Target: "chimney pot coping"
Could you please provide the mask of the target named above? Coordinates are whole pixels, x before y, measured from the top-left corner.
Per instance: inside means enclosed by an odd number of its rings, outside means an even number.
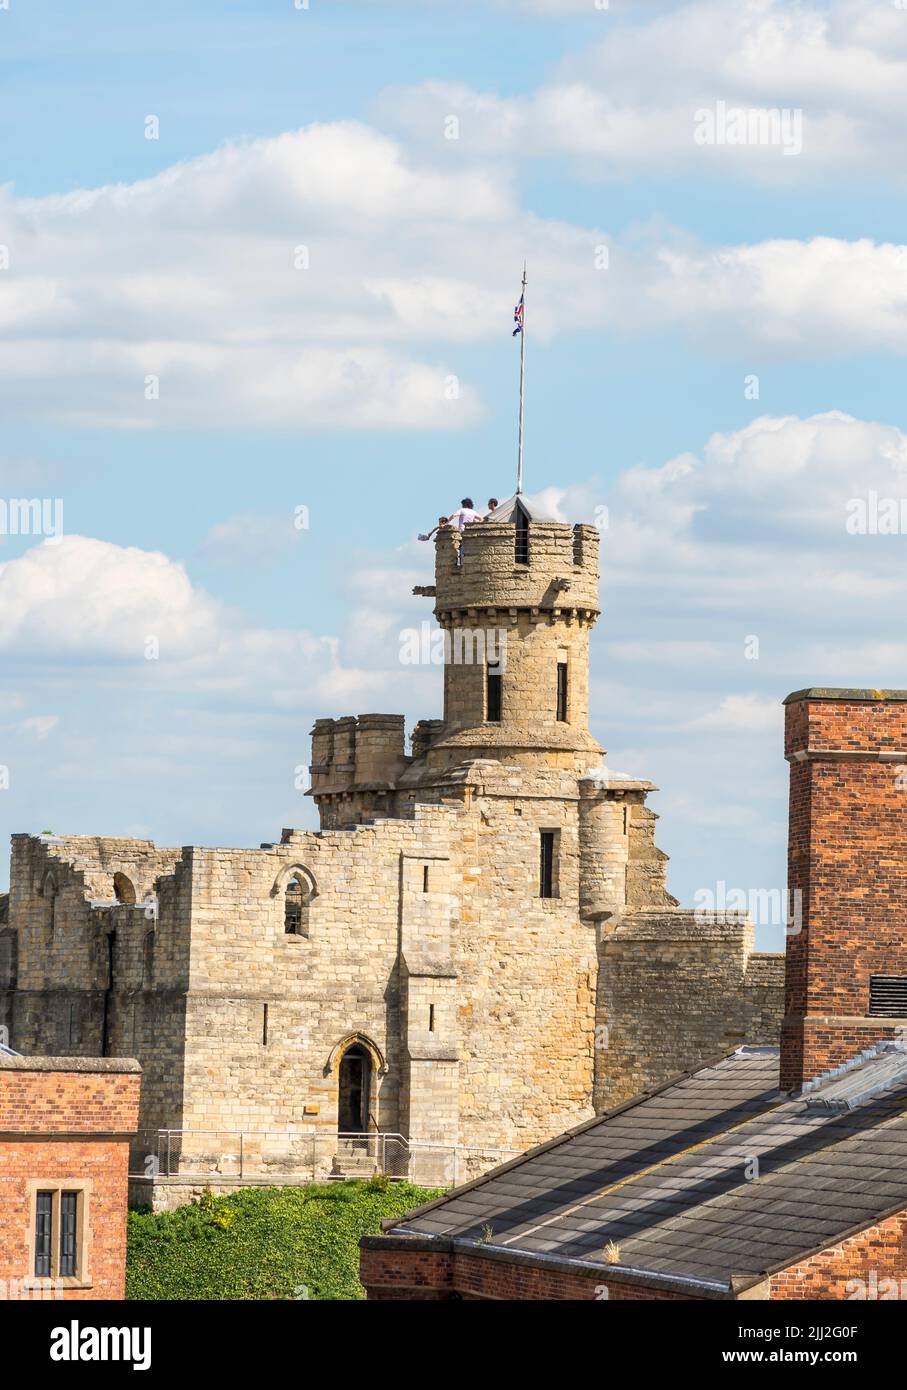
[[[799,690],[789,694],[782,703],[787,705],[809,700],[860,702],[874,703],[883,702],[907,702],[907,690],[859,688],[832,688],[816,687]]]

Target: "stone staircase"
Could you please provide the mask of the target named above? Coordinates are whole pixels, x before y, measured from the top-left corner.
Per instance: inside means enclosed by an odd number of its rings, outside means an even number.
[[[337,1152],[334,1156],[330,1180],[368,1180],[377,1174],[378,1169],[375,1157],[370,1154],[367,1147],[354,1141],[340,1141]]]

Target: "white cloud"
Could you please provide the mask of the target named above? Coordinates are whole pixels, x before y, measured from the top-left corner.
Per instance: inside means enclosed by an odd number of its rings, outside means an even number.
[[[0,400],[11,414],[83,424],[150,428],[193,424],[365,428],[460,428],[479,418],[480,404],[468,381],[452,388],[453,364],[411,347],[416,338],[461,338],[478,315],[496,312],[484,286],[458,285],[454,268],[491,232],[510,244],[510,266],[516,265],[517,210],[505,180],[477,171],[438,170],[409,162],[396,142],[357,123],[337,123],[226,146],[140,182],[40,198],[17,198],[11,188],[0,189],[0,221],[11,267],[0,279],[0,315],[5,341],[0,351]],[[500,313],[505,322],[507,290],[500,288]]]
[[[57,544],[43,542],[0,567],[0,650],[16,649],[56,657],[144,660],[145,643],[149,636],[157,637],[164,650],[183,657],[209,644],[221,621],[221,609],[215,600],[193,589],[184,568],[163,555],[72,535]]]
[[[519,206],[510,189],[510,172],[443,160],[413,162],[396,142],[360,124],[343,123],[225,147],[138,183],[33,199],[0,188],[0,225],[11,252],[11,268],[0,277],[0,311],[6,328],[0,350],[0,405],[7,419],[121,428],[456,429],[474,424],[484,412],[463,345],[486,337],[505,341],[521,258],[530,260],[529,329],[536,338],[602,327],[621,334],[679,330],[709,351],[827,356],[871,348],[907,352],[906,247],[823,237],[714,247],[662,227],[619,240],[600,230],[533,216]],[[610,267],[599,270],[601,247],[609,247]]]
[[[265,516],[252,513],[239,513],[213,525],[200,545],[200,555],[216,565],[266,567],[276,563],[300,541],[305,531],[297,527],[294,513],[278,516]]]
[[[907,42],[903,12],[874,0],[832,0],[832,4],[790,4],[785,0],[746,0],[731,6],[724,0],[703,0],[679,6],[617,7],[603,15],[602,37],[558,65],[544,85],[527,96],[505,97],[436,81],[387,93],[378,107],[383,118],[413,133],[441,139],[441,116],[455,113],[461,120],[460,148],[471,155],[572,153],[588,177],[631,178],[654,171],[710,173],[719,178],[738,177],[797,182],[810,175],[880,174],[886,178],[903,165],[902,103],[907,81]],[[784,156],[780,145],[698,145],[693,137],[697,110],[714,110],[719,101],[744,110],[800,109],[803,114],[803,151],[795,157]]]
[[[155,689],[170,699],[192,694],[215,708],[304,709],[317,714],[321,706],[383,697],[405,702],[414,676],[399,660],[399,627],[426,614],[411,596],[412,585],[425,576],[417,569],[364,567],[350,575],[350,591],[357,597],[340,636],[319,636],[302,629],[261,628],[193,584],[184,566],[162,554],[79,536],[67,536],[58,544],[41,543],[0,567],[0,649],[7,672],[84,669],[116,691]],[[21,709],[22,696],[12,694],[0,701],[0,711]],[[29,732],[43,734],[40,719],[29,719]]]
[[[851,498],[904,499],[907,518],[907,433],[894,426],[830,412],[809,417],[760,418],[742,429],[713,435],[702,448],[652,467],[629,468],[609,492],[587,482],[560,489],[561,509],[570,520],[590,520],[596,505],[608,505],[610,527],[602,533],[602,615],[593,641],[590,701],[595,731],[608,748],[608,763],[647,776],[660,786],[658,843],[673,857],[668,882],[683,900],[718,876],[737,883],[783,887],[786,793],[782,740],[782,701],[791,691],[814,685],[907,688],[907,643],[899,617],[907,608],[907,534],[851,534],[847,526]],[[762,945],[777,949],[778,939],[765,936]]]
[[[20,728],[23,733],[32,736],[40,741],[45,741],[60,723],[59,716],[51,716],[35,716],[22,721]]]
[[[743,734],[765,731],[780,732],[783,726],[783,711],[779,701],[748,694],[726,696],[718,707],[690,721],[688,729],[717,730]]]

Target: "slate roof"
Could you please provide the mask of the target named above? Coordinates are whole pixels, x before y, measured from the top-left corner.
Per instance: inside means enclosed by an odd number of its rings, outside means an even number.
[[[744,1048],[573,1131],[402,1219],[386,1223],[387,1234],[437,1236],[474,1242],[492,1229],[483,1249],[488,1256],[497,1250],[570,1261],[670,1280],[695,1280],[717,1289],[746,1286],[907,1205],[907,1076],[903,1067],[892,1066],[890,1044],[857,1061],[849,1073],[846,1099],[836,1094],[833,1105],[816,1104],[823,1087],[794,1098],[778,1090],[778,1049]],[[616,1261],[603,1256],[608,1241],[620,1247]]]
[[[487,520],[497,522],[507,523],[515,521],[518,507],[522,509],[530,521],[539,521],[550,522],[558,520],[555,516],[543,506],[537,499],[531,498],[524,494],[515,494],[498,505],[488,516]]]

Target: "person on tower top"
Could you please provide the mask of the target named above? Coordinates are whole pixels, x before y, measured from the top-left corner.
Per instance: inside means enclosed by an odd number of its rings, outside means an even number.
[[[418,539],[421,541],[430,541],[440,530],[448,528],[449,520],[445,515],[438,518],[438,524],[429,533],[419,534]]]
[[[484,519],[475,509],[471,498],[467,497],[462,500],[460,508],[452,513],[448,519],[452,523],[456,523],[457,529],[462,533],[466,525],[472,522]]]

